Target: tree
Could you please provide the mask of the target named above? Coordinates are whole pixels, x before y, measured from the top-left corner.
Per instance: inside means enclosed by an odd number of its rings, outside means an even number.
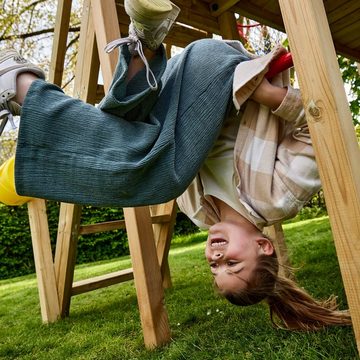
[[[353,120],[355,125],[360,125],[360,69],[359,64],[346,58],[342,56],[338,56],[338,60],[342,75],[344,81],[348,88],[348,92],[350,107],[353,116]]]
[[[0,1],[0,48],[13,47],[27,58],[32,59],[43,68],[45,72],[48,72],[50,62],[57,5],[57,1],[39,0],[4,0]],[[66,55],[63,87],[66,92],[71,93],[71,82],[74,77],[74,72],[80,26],[81,5],[81,1],[75,0],[73,1]]]

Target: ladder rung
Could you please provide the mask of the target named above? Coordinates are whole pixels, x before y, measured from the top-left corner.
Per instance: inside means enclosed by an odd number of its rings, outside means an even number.
[[[80,226],[79,234],[82,235],[91,234],[100,232],[109,231],[120,229],[124,229],[126,228],[124,220],[114,220],[116,221],[111,221],[93,224],[83,225]],[[152,223],[155,224],[165,223],[170,221],[171,220],[171,216],[167,214],[163,215],[155,215],[151,217]]]
[[[80,226],[79,234],[83,235],[106,231],[110,231],[120,229],[125,229],[125,221],[123,220],[116,220],[114,221],[104,222],[100,223],[85,225]]]
[[[151,216],[152,224],[156,224],[170,222],[171,220],[171,215],[167,214],[162,214],[164,215],[155,215]]]
[[[101,288],[113,285],[119,283],[134,279],[133,278],[133,272],[132,268],[119,271],[100,276],[87,279],[79,281],[73,283],[71,295],[73,296]]]

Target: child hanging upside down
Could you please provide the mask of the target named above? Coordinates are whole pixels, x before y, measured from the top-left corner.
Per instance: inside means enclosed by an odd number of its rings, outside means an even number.
[[[320,183],[311,142],[298,90],[289,87],[288,73],[280,74],[270,82],[264,78],[270,62],[285,50],[278,46],[268,55],[256,58],[245,50],[239,42],[206,39],[192,43],[180,54],[167,61],[162,43],[179,12],[179,8],[168,0],[125,0],[125,9],[131,20],[128,38],[116,39],[106,47],[108,52],[120,46],[119,62],[109,92],[97,108],[66,95],[56,86],[44,81],[44,73],[12,50],[0,51],[0,118],[3,124],[14,115],[22,114],[16,156],[0,167],[0,201],[10,205],[19,205],[34,197],[80,204],[127,207],[156,204],[178,198],[179,207],[199,226],[210,228],[205,254],[219,292],[234,304],[249,305],[265,300],[269,304],[271,313],[280,319],[283,327],[290,329],[311,330],[330,325],[346,325],[351,323],[348,312],[337,311],[335,301],[317,302],[292,281],[278,276],[279,266],[272,241],[262,233],[264,227],[294,216],[320,187]]]

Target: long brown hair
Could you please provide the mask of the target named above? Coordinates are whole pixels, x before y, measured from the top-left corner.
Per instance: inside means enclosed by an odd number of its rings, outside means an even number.
[[[332,296],[328,299],[324,301],[320,301],[316,300],[298,286],[293,280],[278,276],[279,265],[275,251],[272,256],[264,255],[259,256],[257,265],[250,278],[247,282],[247,287],[236,292],[223,291],[219,289],[220,293],[232,303],[241,306],[245,306],[255,304],[263,300],[269,305],[271,321],[275,327],[293,330],[304,330],[302,331],[317,330],[332,325],[351,325],[351,320],[349,311],[339,311],[336,301],[336,297]]]

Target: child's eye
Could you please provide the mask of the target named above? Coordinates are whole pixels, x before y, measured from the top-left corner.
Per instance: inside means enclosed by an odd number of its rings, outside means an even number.
[[[218,265],[214,262],[212,263],[210,263],[210,267],[212,268],[216,268],[217,266]]]
[[[228,261],[227,264],[229,266],[233,266],[237,264],[237,262],[233,261]]]

